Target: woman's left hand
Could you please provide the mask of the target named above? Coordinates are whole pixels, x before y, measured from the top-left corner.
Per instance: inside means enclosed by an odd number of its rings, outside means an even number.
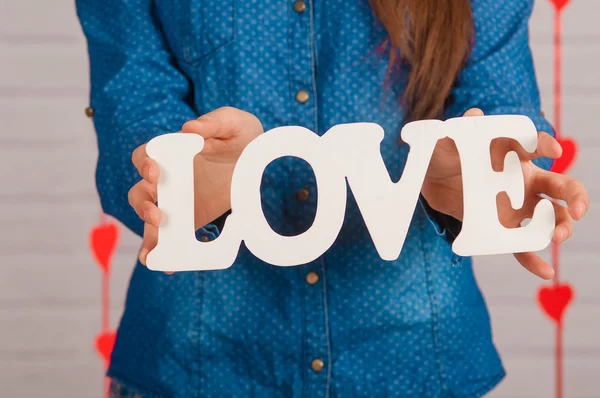
[[[577,180],[565,175],[555,173],[541,169],[531,162],[534,158],[545,157],[556,159],[562,155],[561,145],[550,135],[542,131],[538,135],[538,143],[536,152],[528,153],[515,141],[507,138],[492,140],[491,155],[493,169],[497,171],[502,170],[506,154],[510,151],[516,151],[521,161],[525,184],[525,199],[523,207],[518,210],[512,209],[507,193],[500,193],[497,203],[499,220],[507,228],[518,227],[524,219],[531,218],[535,207],[541,199],[540,194],[544,194],[553,199],[556,216],[556,225],[552,240],[556,243],[562,243],[572,235],[572,219],[580,220],[589,208],[589,199],[583,184]],[[459,155],[454,142],[449,137],[439,141],[432,156],[422,189],[422,194],[433,209],[461,220],[463,212],[462,181]],[[533,252],[513,254],[522,266],[534,274],[544,279],[553,279],[554,269]],[[484,116],[480,109],[471,109],[463,116],[468,117]],[[567,207],[562,206],[558,201],[566,201]]]

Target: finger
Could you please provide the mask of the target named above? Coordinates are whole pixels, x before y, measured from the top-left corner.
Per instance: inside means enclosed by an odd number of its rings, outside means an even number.
[[[141,177],[147,181],[151,183],[155,183],[158,181],[160,170],[157,163],[152,159],[148,157],[145,149],[147,145],[143,145],[135,149],[132,155],[132,162],[136,168]]]
[[[573,225],[572,220],[569,214],[568,209],[557,202],[553,201],[553,205],[555,210],[556,224],[553,236],[552,241],[559,244],[565,241],[572,235]]]
[[[554,159],[559,158],[562,154],[562,148],[558,141],[554,137],[549,134],[545,132],[538,132],[538,141],[536,151],[531,155],[531,160],[539,157],[545,157]]]
[[[136,148],[132,153],[132,162],[137,169],[140,170],[140,167],[143,159],[148,157],[147,156],[146,149],[146,144],[145,144]]]
[[[589,197],[585,188],[581,182],[571,177],[561,174],[543,170],[535,174],[533,187],[537,193],[543,193],[555,199],[564,200],[567,204],[569,213],[573,219],[578,220],[582,218],[589,208]]]
[[[141,217],[145,222],[157,227],[159,226],[162,218],[162,213],[155,203],[156,202],[146,201],[143,205],[143,217]]]
[[[158,228],[147,223],[144,226],[143,241],[142,246],[139,253],[139,261],[144,265],[146,265],[147,256],[150,251],[155,248],[158,240]]]
[[[142,247],[140,250],[139,257],[140,262],[144,265],[147,265],[147,257],[150,251],[156,247],[158,239],[158,228],[148,224],[145,224],[144,231],[144,235]],[[174,274],[174,271],[165,271],[165,274],[171,275]]]
[[[243,129],[249,129],[252,131],[262,131],[262,125],[258,119],[253,115],[247,112],[231,107],[222,107],[204,115],[195,120],[188,121],[182,127],[182,133],[192,133],[201,135],[205,139],[215,138],[218,139],[226,139],[234,136]]]
[[[148,182],[153,184],[157,183],[160,174],[160,170],[158,164],[154,160],[149,157],[142,160],[138,171],[141,177]]]
[[[530,272],[539,277],[546,280],[551,280],[554,276],[554,269],[539,257],[536,253],[532,252],[526,252],[524,253],[515,253],[514,256],[521,265]]]
[[[465,112],[463,116],[466,117],[480,116],[484,116],[484,112],[481,109],[477,108],[471,108]]]
[[[156,226],[160,225],[161,213],[156,204],[156,191],[154,186],[145,181],[140,181],[128,192],[128,199],[129,203],[140,218],[146,222]]]
[[[533,153],[528,152],[522,147],[518,141],[512,139],[501,139],[502,141],[506,140],[508,143],[508,150],[505,152],[511,151],[515,151],[521,160],[533,160],[541,157],[545,157],[554,159],[559,158],[562,154],[562,148],[556,139],[550,135],[544,132],[539,132],[536,149]]]

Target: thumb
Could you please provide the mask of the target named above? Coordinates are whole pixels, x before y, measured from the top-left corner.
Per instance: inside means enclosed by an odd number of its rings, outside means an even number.
[[[484,112],[480,109],[478,108],[471,108],[465,112],[463,116],[465,117],[480,116],[484,116]]]
[[[206,140],[211,138],[225,140],[237,136],[242,130],[258,131],[262,131],[262,125],[258,119],[250,113],[231,107],[222,107],[203,115],[196,120],[192,120],[185,123],[182,127],[182,133],[188,133],[199,134]]]

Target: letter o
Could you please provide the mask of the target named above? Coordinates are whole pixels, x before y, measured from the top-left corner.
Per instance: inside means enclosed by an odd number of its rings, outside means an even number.
[[[330,159],[331,153],[328,148],[327,142],[306,128],[294,126],[273,129],[256,138],[245,148],[236,165],[232,178],[231,195],[232,215],[239,219],[237,224],[241,229],[241,236],[249,250],[258,258],[273,265],[286,266],[305,264],[318,258],[333,244],[341,229],[345,214],[347,190],[345,176]],[[272,230],[264,215],[261,204],[260,185],[265,168],[273,161],[284,156],[292,156],[304,159],[312,168],[316,177],[318,196],[317,209],[313,225],[304,233],[294,236],[283,236]]]

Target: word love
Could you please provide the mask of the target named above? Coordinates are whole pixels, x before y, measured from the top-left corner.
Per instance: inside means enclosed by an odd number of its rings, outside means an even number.
[[[194,228],[194,196],[193,157],[203,149],[204,141],[199,135],[177,133],[160,136],[147,143],[147,154],[158,163],[161,173],[157,188],[158,204],[163,213],[163,221],[159,227],[158,244],[147,256],[147,266],[153,270],[170,271],[226,269],[234,263],[242,240],[255,256],[270,264],[281,266],[293,266],[307,263],[319,257],[333,244],[342,227],[347,197],[347,179],[379,255],[385,260],[395,260],[400,254],[432,154],[438,140],[447,137],[453,139],[458,149],[462,171],[464,206],[463,226],[452,247],[455,253],[463,256],[510,253],[541,250],[550,243],[555,223],[553,206],[549,200],[543,198],[536,206],[530,223],[523,227],[507,229],[498,221],[496,199],[498,192],[507,192],[513,208],[522,208],[524,200],[524,181],[518,154],[510,151],[505,158],[503,171],[497,172],[491,168],[490,145],[493,139],[502,137],[514,139],[528,152],[536,151],[537,131],[531,120],[523,116],[510,115],[451,119],[444,122],[435,120],[419,121],[407,124],[402,130],[401,137],[411,147],[402,177],[397,183],[392,182],[379,150],[385,132],[378,124],[360,123],[333,126],[321,138],[306,128],[290,126],[272,129],[252,141],[241,154],[233,174],[231,188],[231,213],[227,218],[220,236],[210,243],[196,240]],[[302,158],[311,165],[315,175],[319,194],[316,215],[312,226],[304,233],[294,236],[281,236],[271,229],[262,211],[260,188],[263,171],[273,160],[286,156]]]

